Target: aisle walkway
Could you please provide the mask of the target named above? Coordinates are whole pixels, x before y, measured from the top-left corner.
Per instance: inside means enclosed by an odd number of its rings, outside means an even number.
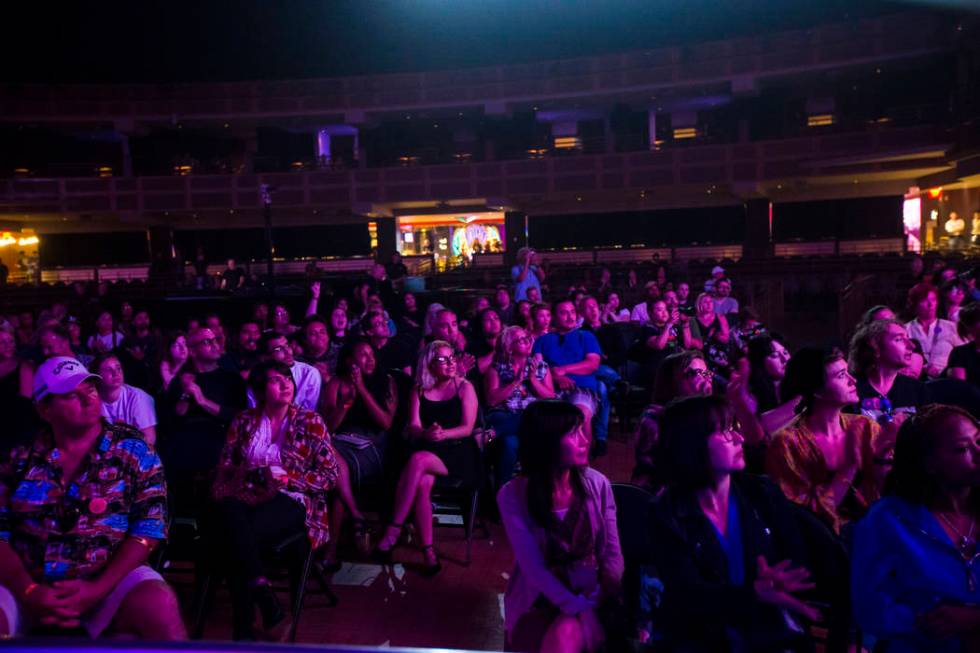
[[[454,561],[462,559],[464,548],[461,528],[436,528],[436,547],[443,560],[443,571],[434,578],[423,578],[416,570],[421,563],[421,551],[412,546],[401,546],[395,554],[395,564],[390,567],[361,563],[346,563],[333,578],[333,586],[341,602],[334,608],[327,607],[323,597],[315,594],[308,597],[298,633],[297,643],[419,647],[440,647],[500,651],[503,647],[502,596],[512,564],[511,553],[501,525],[489,523],[489,539],[478,530],[474,533],[472,565],[467,568]],[[597,461],[596,467],[614,481],[627,481],[632,463],[632,454],[624,436],[612,437],[607,455]],[[206,639],[230,639],[230,610],[226,593],[221,591],[205,632]],[[190,597],[183,592],[181,598],[189,602]]]

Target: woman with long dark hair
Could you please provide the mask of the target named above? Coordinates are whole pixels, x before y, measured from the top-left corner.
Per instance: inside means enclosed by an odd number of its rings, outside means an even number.
[[[750,369],[749,388],[757,403],[757,408],[760,413],[774,409],[783,403],[780,390],[790,356],[783,340],[778,334],[765,334],[748,340],[748,357]]]
[[[885,643],[888,653],[980,651],[980,497],[980,423],[966,411],[952,406],[930,405],[907,420],[898,433],[894,459],[882,498],[856,526],[852,566],[852,583],[856,621],[864,631]]]
[[[575,653],[595,650],[607,636],[600,617],[611,600],[618,596],[624,564],[618,537],[615,504],[609,480],[588,465],[589,441],[584,432],[582,411],[568,402],[537,401],[526,408],[519,428],[521,473],[499,491],[497,499],[503,523],[517,562],[504,597],[507,650]]]
[[[378,483],[384,474],[384,458],[387,445],[387,432],[393,421],[397,400],[395,385],[390,375],[377,369],[376,354],[368,341],[347,342],[338,353],[336,373],[322,389],[322,413],[328,429],[334,434],[334,445],[349,467],[352,486],[355,492],[363,486]]]

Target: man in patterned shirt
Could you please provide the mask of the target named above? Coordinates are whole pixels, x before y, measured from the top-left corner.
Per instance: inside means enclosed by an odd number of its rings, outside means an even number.
[[[101,402],[94,383],[99,379],[74,358],[59,356],[46,360],[35,373],[33,397],[39,414],[47,424],[32,444],[15,448],[0,460],[0,634],[17,634],[41,627],[52,631],[83,629],[93,638],[108,630],[154,640],[186,638],[175,595],[157,572],[145,565],[150,552],[166,535],[167,514],[166,489],[161,461],[139,431],[128,425],[110,425],[101,419]]]

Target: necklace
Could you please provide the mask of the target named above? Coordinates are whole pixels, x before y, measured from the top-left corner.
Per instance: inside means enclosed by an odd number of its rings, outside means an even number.
[[[936,513],[943,522],[955,533],[957,540],[956,545],[962,557],[966,559],[970,558],[975,551],[977,542],[973,535],[976,524],[972,517],[970,519],[970,525],[969,530],[965,535],[942,513]]]

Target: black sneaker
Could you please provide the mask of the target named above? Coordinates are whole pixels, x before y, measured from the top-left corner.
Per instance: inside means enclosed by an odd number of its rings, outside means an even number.
[[[592,456],[595,458],[601,457],[607,454],[608,447],[606,440],[596,440],[592,446]]]

